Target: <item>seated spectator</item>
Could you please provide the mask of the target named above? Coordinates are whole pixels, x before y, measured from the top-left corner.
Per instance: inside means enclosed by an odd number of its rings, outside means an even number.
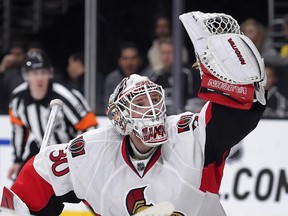
[[[160,41],[160,54],[161,60],[163,64],[163,68],[158,72],[156,77],[154,81],[155,83],[160,85],[164,88],[165,92],[165,96],[167,112],[167,115],[176,114],[173,109],[173,65],[174,47],[171,38],[167,38]],[[181,111],[183,111],[186,105],[186,109],[192,108],[187,103],[194,98],[194,101],[190,101],[190,103],[194,103],[198,95],[198,89],[199,91],[201,81],[199,72],[194,68],[191,70],[182,66],[182,74],[181,78],[182,82],[181,91],[182,89],[183,101],[184,103]]]
[[[272,47],[271,39],[266,35],[266,30],[264,26],[259,22],[254,19],[248,19],[242,23],[240,27],[241,27],[241,31],[248,37],[250,38],[257,48],[261,55],[264,59],[265,63],[272,64],[276,66],[283,66],[288,65],[288,58],[285,58],[281,57],[276,49]]]
[[[155,33],[155,38],[152,43],[152,45],[148,51],[147,54],[149,65],[152,69],[153,70],[157,72],[158,71],[163,68],[163,64],[161,60],[160,53],[160,41],[166,38],[172,37],[171,36],[171,25],[169,19],[165,16],[160,16],[156,18],[155,24],[154,35]],[[183,46],[182,53],[182,60],[185,65],[188,61],[188,53],[187,49]]]
[[[67,65],[66,69],[63,74],[59,69],[54,75],[53,79],[54,81],[64,85],[66,87],[75,89],[81,92],[81,93],[85,98],[85,62],[84,53],[80,51],[79,52],[75,52],[69,55],[68,59],[67,60]],[[99,115],[103,115],[105,114],[103,106],[103,80],[102,75],[101,73],[97,73],[96,78],[96,106],[97,104],[96,110],[92,110],[95,112]]]
[[[2,73],[11,68],[15,66],[19,66],[19,64],[21,65],[25,51],[25,42],[20,40],[18,41],[13,42],[10,48],[8,53],[3,57],[1,62],[0,65],[0,72]]]
[[[84,54],[80,52],[76,53],[74,53],[70,55],[68,59],[67,72],[68,78],[70,83],[72,87],[78,90],[83,94],[84,94]]]
[[[288,57],[288,14],[284,16],[283,19],[282,27],[282,31],[284,35],[285,40],[285,44],[280,48],[280,55],[283,57]]]
[[[116,69],[108,74],[105,80],[104,89],[104,103],[105,107],[108,103],[109,97],[110,96],[117,85],[124,77],[128,77],[132,74],[137,74],[149,77],[150,78],[154,76],[154,72],[150,69],[148,68],[144,68],[143,62],[138,48],[134,43],[130,42],[121,45],[120,50],[119,49],[118,65]]]
[[[14,42],[13,42],[9,50],[8,54],[5,55],[2,59],[0,66],[0,114],[8,114],[8,110],[9,98],[13,90],[20,84],[24,82],[21,71],[21,65],[23,61],[25,54],[25,45],[24,41],[19,40]]]
[[[276,69],[273,65],[266,64],[265,67],[267,77],[266,90],[268,90],[267,105],[262,117],[265,118],[287,118],[288,116],[288,102],[284,95],[281,94],[278,90],[278,78]]]

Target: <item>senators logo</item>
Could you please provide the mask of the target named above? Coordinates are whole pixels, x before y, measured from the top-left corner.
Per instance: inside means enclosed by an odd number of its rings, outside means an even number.
[[[69,147],[69,151],[70,151],[73,158],[76,157],[81,156],[79,155],[84,155],[85,153],[85,142],[83,138],[83,136],[81,136],[79,137],[72,142]]]
[[[178,133],[182,133],[190,130],[190,122],[192,121],[193,115],[185,115],[181,116],[181,117],[177,124],[178,129]]]
[[[137,188],[130,190],[126,197],[126,205],[129,215],[134,215],[154,205],[151,203],[148,204],[146,201],[144,194],[144,192],[147,186],[144,187],[138,188]],[[177,211],[175,211],[170,215],[173,216],[183,216],[185,215]]]

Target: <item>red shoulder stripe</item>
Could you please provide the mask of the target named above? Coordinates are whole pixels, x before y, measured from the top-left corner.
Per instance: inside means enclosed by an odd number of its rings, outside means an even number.
[[[203,168],[202,178],[201,183],[200,190],[204,192],[209,191],[209,192],[218,194],[219,192],[221,181],[223,176],[223,172],[225,164],[225,159],[228,155],[230,150],[228,150],[224,153],[222,162],[219,167],[218,165],[217,167],[216,162],[210,164],[206,167]]]
[[[34,168],[33,163],[35,157],[33,157],[24,166],[12,187],[11,190],[17,194],[23,202],[27,205],[29,209],[36,212],[39,211],[45,207],[54,193],[52,186],[38,174]]]

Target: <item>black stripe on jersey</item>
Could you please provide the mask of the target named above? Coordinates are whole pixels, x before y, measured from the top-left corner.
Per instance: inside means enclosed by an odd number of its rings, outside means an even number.
[[[58,142],[58,144],[62,142],[59,137],[56,131],[54,133],[54,137],[57,144]]]
[[[31,125],[28,117],[29,115],[28,116],[27,106],[24,105],[24,112],[27,123],[27,124],[31,129]]]
[[[44,131],[42,125],[41,118],[42,120],[41,116],[40,107],[37,103],[36,108],[37,114],[37,118],[40,130],[41,136],[42,138],[44,135]],[[48,120],[47,121],[48,123]]]
[[[86,109],[87,109],[86,105],[84,104],[83,100],[85,100],[84,96],[82,96],[84,95],[80,96],[84,98],[79,98],[81,97],[77,95],[74,91],[79,91],[74,89],[70,91],[74,94],[72,95],[75,95],[76,98],[82,106]],[[80,91],[79,94],[81,94]]]
[[[19,99],[16,104],[16,109],[18,110],[21,103],[21,100]],[[19,98],[20,98],[20,97],[19,96]]]
[[[213,103],[211,108],[212,116],[209,122],[207,122],[206,131],[205,156],[205,161],[204,166],[206,167],[210,164],[216,162],[216,166],[220,166],[224,159],[225,152],[238,143],[254,129],[257,125],[265,108],[266,107],[257,102],[253,104],[252,108],[249,110],[244,110],[234,109],[227,107],[219,105]]]
[[[62,99],[65,105],[67,105],[72,112],[75,117],[79,120],[82,119],[82,118],[79,113],[75,110],[74,106],[71,106],[73,105],[69,102],[70,101],[65,98],[63,96]]]
[[[63,101],[65,107],[66,105],[71,111],[71,115],[73,115],[79,122],[82,118],[82,117],[76,110],[74,106],[71,102],[71,95],[73,95],[73,99],[74,99],[81,102],[80,104],[82,105],[82,103],[80,99],[68,88],[65,86],[58,83],[53,83],[53,85],[51,91],[51,95],[52,95],[51,99],[53,99],[57,98]],[[71,121],[69,118],[69,117],[68,113],[65,113],[63,109],[63,111],[65,116],[65,121],[68,126],[66,127],[66,131],[69,135],[70,136],[71,134],[71,130],[72,127],[74,132],[75,134],[76,132],[76,130],[74,128],[74,125],[72,125]],[[88,112],[85,106],[83,106],[85,112],[88,113]],[[71,128],[69,127],[71,124]],[[74,138],[75,137],[70,137],[72,138]],[[78,123],[77,121],[76,125]]]
[[[78,120],[82,119],[82,118],[78,112],[76,111],[75,107],[74,107],[69,99],[70,95],[66,95],[64,91],[59,91],[59,89],[57,88],[59,84],[55,84],[55,87],[53,87],[54,93],[54,98],[58,98],[62,100],[65,105],[66,106],[71,110],[73,114]],[[67,91],[75,97],[73,98],[78,100],[76,101],[79,101],[79,98],[71,91],[67,88],[63,86],[60,86],[66,89]],[[82,101],[80,104],[82,105]],[[86,108],[85,111],[87,112]],[[84,106],[83,106],[84,108],[86,107]]]
[[[77,131],[74,127],[70,121],[67,117],[68,116],[64,116],[64,119],[66,123],[65,132],[68,136],[69,140],[74,139],[77,134]]]
[[[20,149],[21,147],[20,155],[17,155],[17,152],[18,148],[16,151],[15,142],[16,144],[15,139],[15,135],[14,137],[15,131],[13,130],[12,142],[14,147],[14,162],[22,162],[22,156],[24,152],[26,143],[28,138],[29,132],[28,134],[28,130],[27,128],[23,126],[18,126],[21,127],[24,132],[23,133],[21,139],[21,145]]]
[[[77,90],[74,89],[71,91],[72,93],[75,97],[79,103],[82,107],[83,111],[86,111],[84,112],[88,113],[88,110],[91,108],[87,107],[87,101],[85,105],[84,100],[86,101],[84,97],[85,96],[82,96],[80,92]],[[75,91],[76,91],[81,95],[76,94]]]
[[[18,110],[20,105],[21,105],[22,102],[23,104],[22,98],[24,98],[26,93],[25,91],[23,92],[22,90],[21,92],[17,92],[17,93],[12,95],[10,102],[15,101],[13,100],[17,99],[16,108],[16,110]],[[23,105],[25,105],[24,103]]]

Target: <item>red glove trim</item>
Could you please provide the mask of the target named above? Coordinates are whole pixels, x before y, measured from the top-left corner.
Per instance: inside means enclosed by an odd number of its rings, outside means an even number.
[[[203,72],[201,86],[198,94],[199,98],[207,100],[226,106],[239,109],[248,110],[250,109],[253,103],[254,95],[254,88],[253,84],[239,85],[227,83],[219,79],[210,74],[206,68],[201,64],[201,68]]]

